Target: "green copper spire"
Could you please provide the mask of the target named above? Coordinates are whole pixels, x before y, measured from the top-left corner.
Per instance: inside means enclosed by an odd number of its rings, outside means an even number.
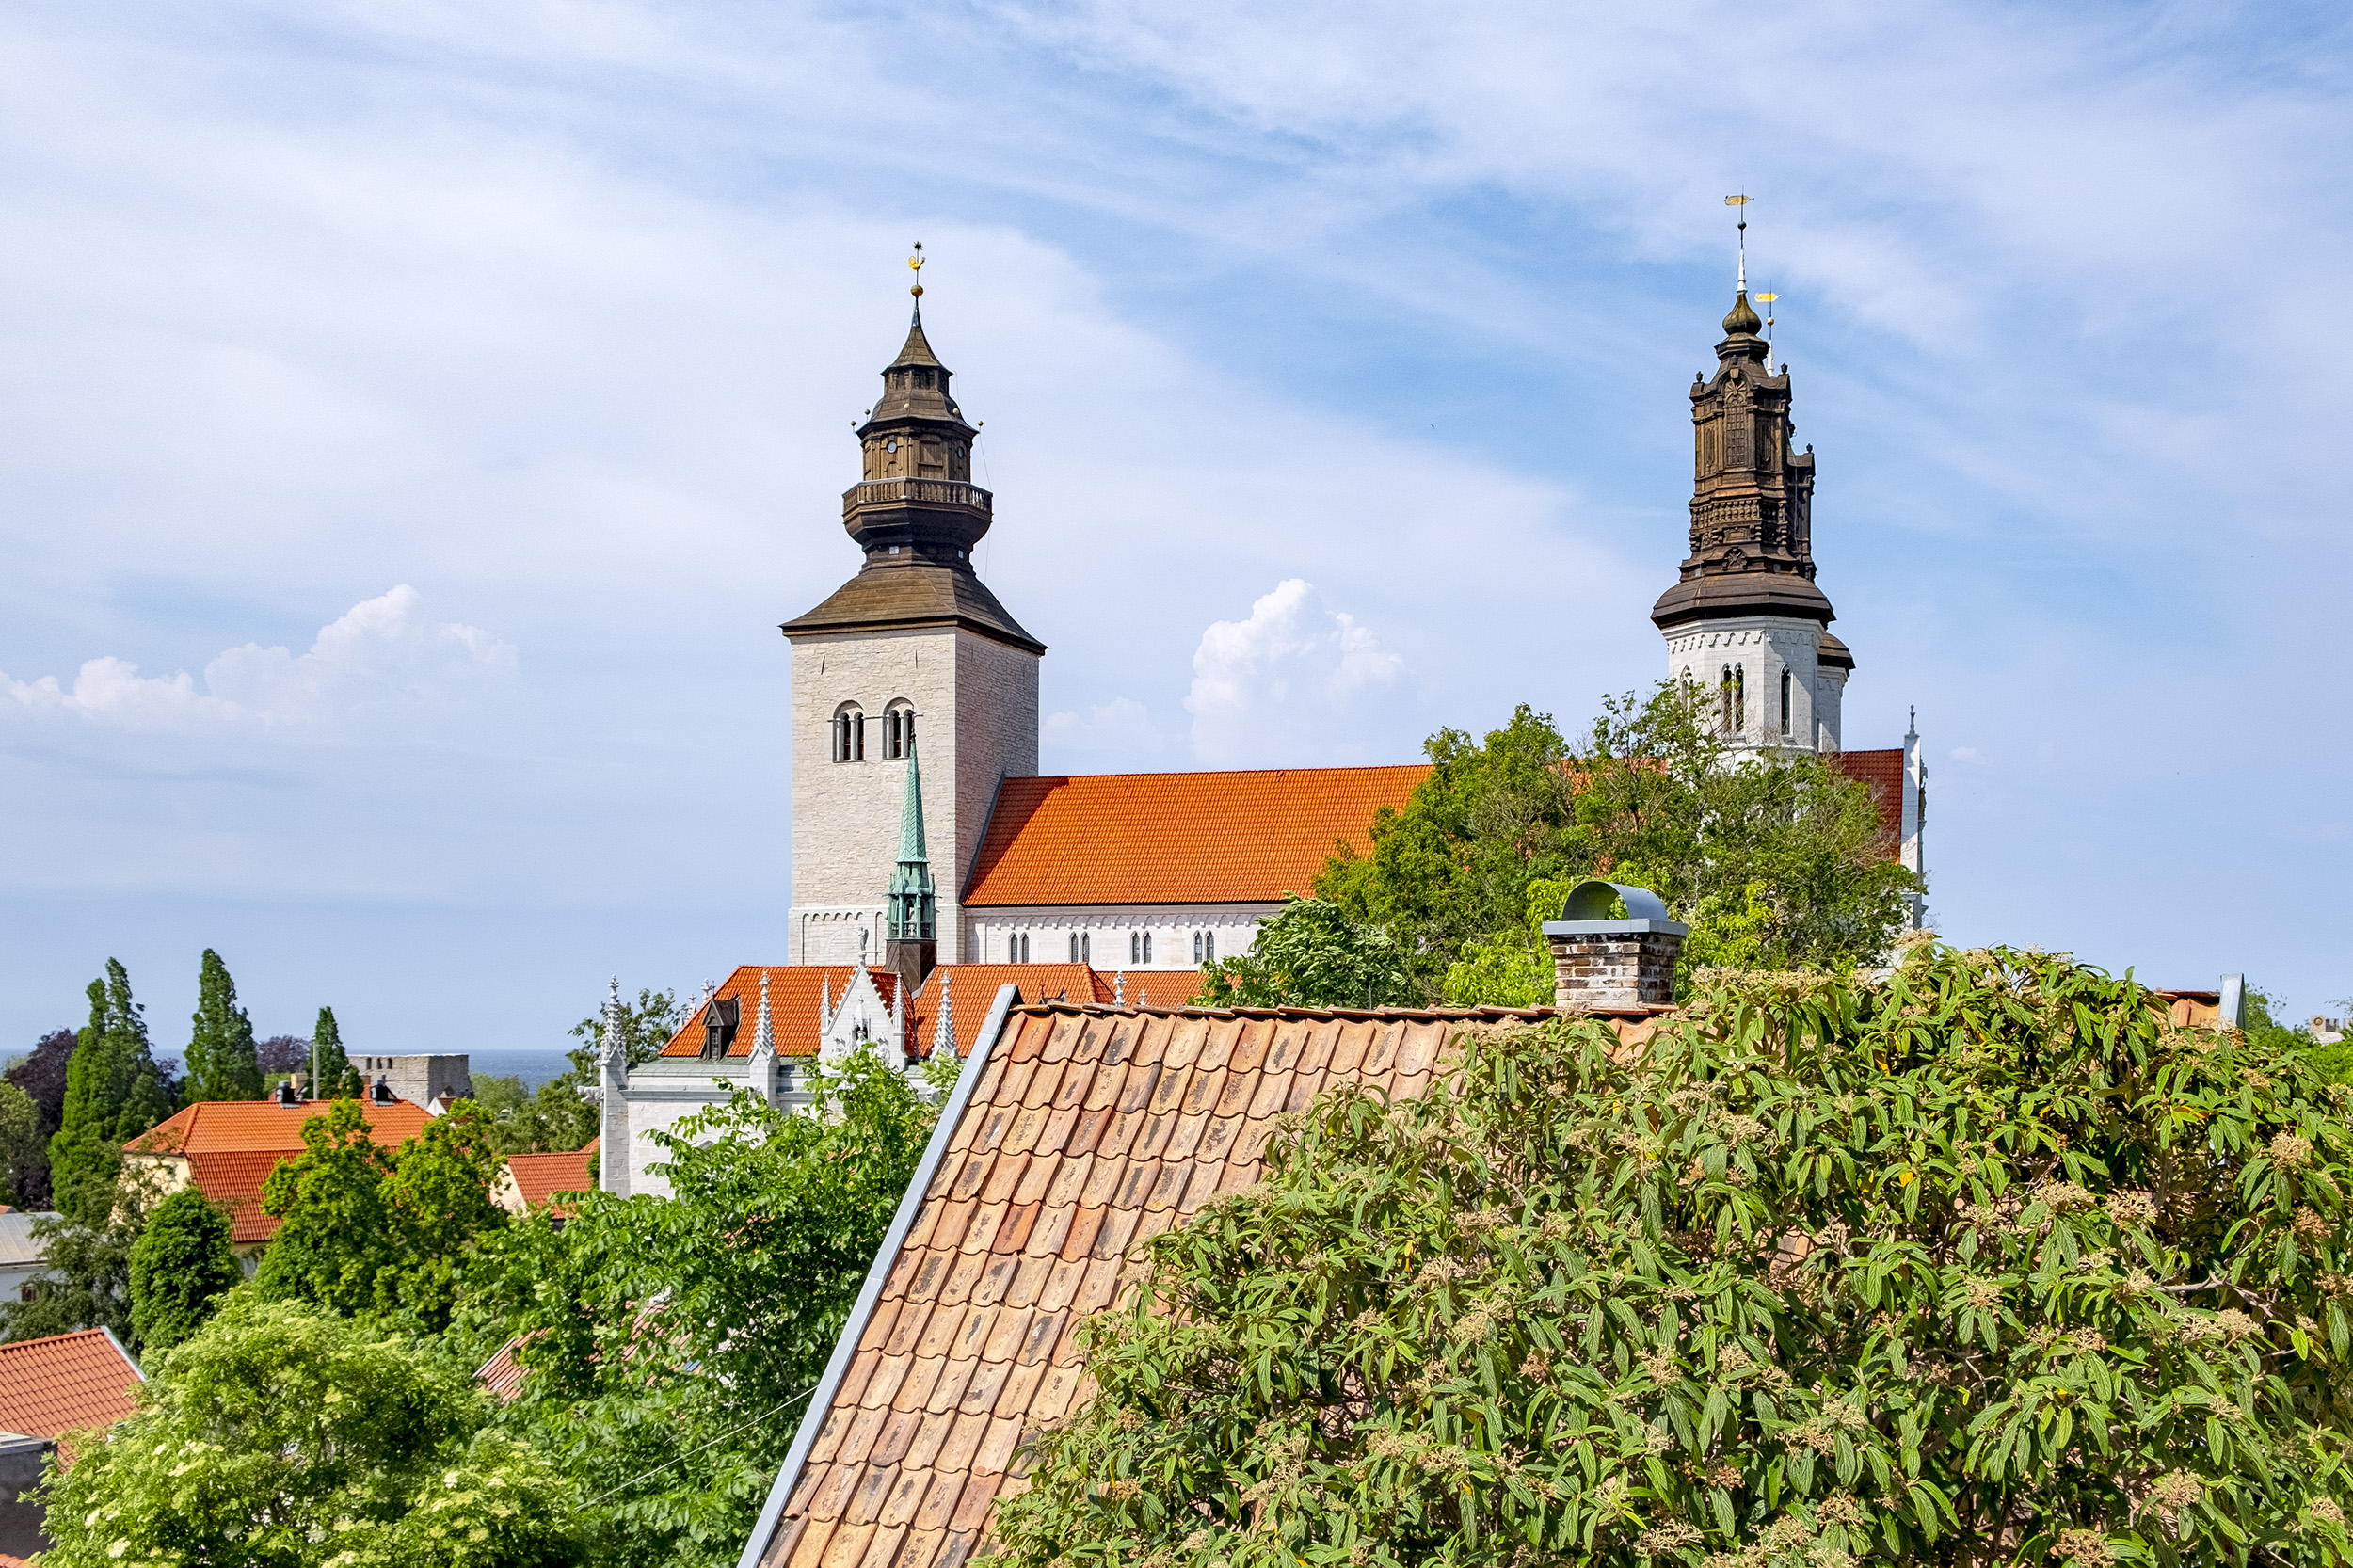
[[[926,849],[919,769],[914,741],[909,737],[900,849],[888,893],[888,939],[931,941],[936,936],[936,889]]]

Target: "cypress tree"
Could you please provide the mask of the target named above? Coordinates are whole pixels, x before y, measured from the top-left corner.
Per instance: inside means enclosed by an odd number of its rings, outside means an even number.
[[[154,1060],[140,1006],[133,999],[124,966],[110,957],[105,977],[89,984],[90,1021],[80,1032],[69,1064],[59,1128],[49,1143],[53,1198],[59,1211],[90,1226],[104,1226],[112,1208],[114,1182],[121,1165],[121,1143],[150,1128],[170,1112],[170,1097],[164,1071]]]
[[[351,1066],[340,1040],[339,1029],[331,1007],[321,1007],[313,1031],[314,1082],[309,1096],[314,1098],[360,1097],[361,1091],[358,1073]]]
[[[201,956],[199,999],[186,1054],[187,1078],[182,1103],[190,1105],[201,1100],[248,1100],[261,1097],[263,1086],[255,1039],[249,1016],[238,1006],[234,983],[219,955],[208,947]]]

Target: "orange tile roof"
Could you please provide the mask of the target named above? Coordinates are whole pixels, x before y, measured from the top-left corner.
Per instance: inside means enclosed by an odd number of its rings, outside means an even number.
[[[328,1114],[334,1102],[313,1099],[291,1107],[280,1105],[273,1099],[247,1101],[208,1101],[192,1104],[123,1145],[126,1152],[215,1153],[267,1151],[296,1154],[304,1148],[300,1127],[308,1118]],[[378,1144],[396,1145],[421,1130],[431,1117],[424,1107],[403,1100],[382,1105],[364,1098],[359,1102]]]
[[[1866,784],[1881,819],[1882,833],[1889,840],[1885,850],[1890,858],[1900,850],[1904,751],[1900,748],[1833,753],[1826,759],[1837,772]]]
[[[1257,1181],[1276,1115],[1307,1105],[1325,1086],[1354,1081],[1407,1097],[1425,1091],[1449,1037],[1552,1016],[1540,1010],[1148,1011],[1049,1003],[1011,1013],[923,1184],[899,1247],[877,1259],[864,1315],[845,1327],[846,1368],[817,1402],[794,1448],[806,1458],[779,1478],[760,1568],[952,1568],[982,1549],[991,1507],[1007,1481],[1023,1437],[1082,1402],[1086,1389],[1078,1326],[1122,1298],[1121,1265],[1133,1248],[1224,1193]],[[1650,1008],[1616,1019],[1629,1044],[1648,1038]]]
[[[937,1008],[944,985],[951,1006],[957,1055],[968,1055],[1000,986],[1011,983],[1026,1000],[1111,1001],[1113,982],[1085,964],[961,964],[937,966],[915,993],[909,1015],[909,1040],[917,1055],[929,1056],[933,1051]],[[1196,983],[1190,973],[1175,977],[1190,990]]]
[[[908,1032],[918,1055],[929,1055],[935,1026],[938,974],[947,970],[955,975],[949,988],[960,1054],[968,1053],[1000,985],[1015,983],[1025,999],[1059,997],[1089,1001],[1112,1000],[1112,982],[1083,964],[939,965],[914,995],[909,1007]],[[855,966],[740,966],[712,993],[714,998],[736,998],[741,1004],[738,1031],[727,1055],[731,1059],[747,1057],[755,1043],[761,975],[768,978],[772,1021],[779,1057],[813,1057],[820,1045],[817,1011],[821,983],[837,1008],[856,970]],[[700,1004],[660,1052],[666,1057],[699,1057],[704,1041]],[[886,1004],[893,998],[901,980],[894,970],[869,968]],[[1188,995],[1195,984],[1189,972],[1160,976],[1175,1001],[1179,984]]]
[[[526,1208],[537,1207],[557,1192],[582,1192],[592,1189],[588,1169],[592,1149],[585,1147],[576,1151],[518,1154],[507,1156],[505,1161]]]
[[[300,1128],[306,1120],[328,1113],[334,1101],[306,1100],[298,1107],[279,1106],[274,1100],[197,1102],[124,1144],[128,1154],[179,1155],[187,1159],[190,1183],[231,1214],[234,1245],[264,1241],[280,1227],[280,1219],[263,1212],[260,1200],[264,1182],[277,1164],[304,1152]],[[424,1108],[407,1101],[380,1104],[363,1099],[360,1103],[376,1144],[395,1147],[420,1132],[430,1117]]]
[[[44,1438],[63,1438],[66,1434],[109,1425],[134,1413],[142,1374],[120,1344],[104,1330],[96,1329],[0,1345],[0,1430]],[[60,1442],[60,1463],[72,1462],[71,1445]]]
[[[699,1057],[704,1042],[702,1014],[710,1000],[733,998],[740,1002],[740,1021],[729,1057],[748,1056],[755,1040],[761,975],[768,976],[772,1022],[779,1057],[815,1056],[820,1045],[818,1014],[821,983],[833,1006],[839,1006],[857,970],[857,966],[739,966],[713,992],[696,1006],[659,1054],[667,1057]],[[895,970],[871,966],[867,968],[886,1006],[891,1002],[900,982]]]
[[[1275,903],[1287,892],[1306,893],[1338,839],[1366,853],[1372,815],[1382,805],[1401,808],[1429,765],[1005,778],[1001,783],[963,902],[967,907],[1094,904]]]

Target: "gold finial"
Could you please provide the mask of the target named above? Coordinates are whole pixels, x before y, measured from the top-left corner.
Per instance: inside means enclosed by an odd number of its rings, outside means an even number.
[[[919,299],[924,292],[920,280],[920,273],[926,259],[922,254],[922,243],[918,241],[913,244],[915,254],[908,259],[908,265],[917,275],[917,280],[911,288],[911,294]]]

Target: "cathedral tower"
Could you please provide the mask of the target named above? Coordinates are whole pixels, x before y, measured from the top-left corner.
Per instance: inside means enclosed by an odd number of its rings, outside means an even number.
[[[1669,677],[1696,682],[1706,692],[1725,743],[1736,749],[1781,747],[1835,753],[1840,748],[1840,704],[1852,660],[1844,644],[1826,629],[1835,613],[1815,581],[1810,516],[1816,464],[1811,449],[1793,451],[1790,384],[1785,366],[1776,375],[1744,285],[1724,323],[1714,378],[1696,377],[1689,392],[1695,444],[1695,491],[1690,503],[1689,551],[1677,582],[1657,600],[1651,616],[1668,641]]]
[[[883,962],[887,942],[929,939],[903,935],[909,909],[888,910],[908,802],[928,796],[932,874],[938,962],[961,961],[963,921],[957,903],[1000,777],[1038,772],[1038,664],[1045,648],[1023,630],[974,574],[971,551],[992,525],[993,496],[969,481],[977,426],[968,424],[920,321],[920,283],[911,331],[884,375],[883,395],[858,428],[863,475],[843,496],[844,527],[865,554],[859,571],[815,609],[783,625],[792,662],[792,963]]]

